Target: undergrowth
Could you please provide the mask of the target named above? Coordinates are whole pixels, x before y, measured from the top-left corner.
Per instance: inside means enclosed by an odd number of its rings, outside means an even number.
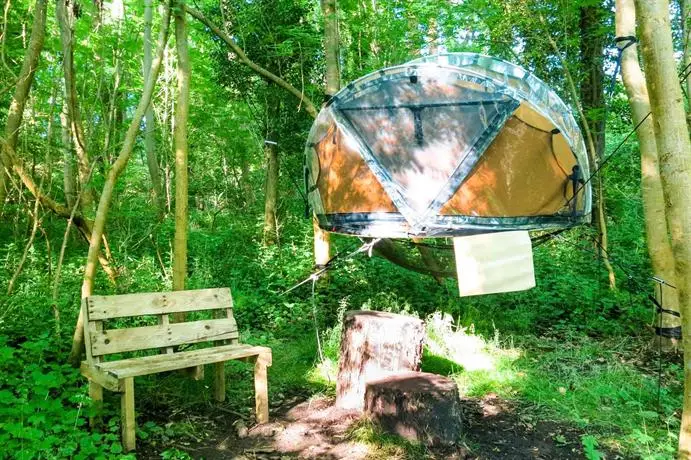
[[[241,219],[230,209],[222,212],[190,210],[188,289],[230,286],[235,300],[235,317],[246,342],[272,346],[275,362],[270,372],[272,402],[290,394],[334,394],[342,316],[346,310],[366,308],[411,314],[427,319],[428,335],[422,370],[453,376],[465,398],[481,398],[492,393],[519,403],[520,410],[537,419],[555,419],[571,424],[583,432],[583,448],[594,451],[604,447],[634,456],[669,459],[675,448],[681,405],[681,367],[672,360],[663,360],[659,407],[656,367],[645,349],[651,333],[645,278],[648,269],[641,224],[633,216],[640,215],[640,201],[616,196],[608,202],[617,220],[611,231],[612,258],[627,270],[618,272],[620,279],[635,278],[611,292],[606,286],[606,275],[589,244],[590,229],[577,228],[535,249],[537,288],[524,292],[459,299],[455,284],[408,272],[379,258],[363,255],[343,261],[340,268],[318,283],[313,297],[310,283],[285,293],[312,271],[311,224],[302,218],[298,196],[286,196],[281,212],[281,240],[275,247],[261,245],[261,202],[243,210]],[[57,257],[65,222],[47,217],[43,224],[48,239],[37,239],[11,296],[0,296],[0,456],[24,458],[107,458],[120,456],[117,399],[106,400],[105,429],[93,432],[86,427],[92,410],[83,378],[65,363],[80,302],[80,286],[86,247],[79,239],[70,236],[55,298],[53,294]],[[172,218],[159,223],[144,201],[138,201],[130,207],[113,207],[110,240],[119,270],[118,285],[113,287],[100,271],[96,281],[96,293],[103,294],[170,290],[170,253],[167,243],[173,236]],[[206,384],[169,376],[137,379],[137,405],[145,404],[163,394],[172,406],[208,401]],[[21,256],[28,219],[18,217],[0,226],[0,284],[4,291]],[[249,411],[252,403],[251,369],[241,363],[230,363],[229,368],[228,404],[235,410]],[[138,427],[138,438],[174,459],[176,454],[169,444],[186,432],[164,423],[143,421]],[[352,436],[375,447],[387,446],[402,455],[413,455],[418,447],[397,444],[371,427],[363,426]],[[334,252],[347,252],[360,243],[352,239],[333,235]],[[325,360],[319,361],[315,335],[319,331]]]

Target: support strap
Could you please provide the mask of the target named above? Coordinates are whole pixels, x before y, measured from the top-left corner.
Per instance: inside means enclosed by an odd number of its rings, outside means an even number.
[[[648,297],[653,303],[656,307],[657,314],[658,313],[663,313],[668,314],[672,316],[678,317],[682,317],[681,316],[679,312],[663,308],[662,306],[657,300],[654,296],[650,295]]]
[[[655,327],[655,335],[668,338],[680,339],[682,338],[681,331],[681,325],[676,327]]]

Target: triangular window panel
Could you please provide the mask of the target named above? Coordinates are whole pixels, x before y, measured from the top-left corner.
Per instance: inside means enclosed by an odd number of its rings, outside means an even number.
[[[427,99],[421,93],[419,100],[414,101],[409,92],[404,92],[404,102],[400,102],[391,96],[394,91],[384,92],[390,96],[383,99],[380,92],[376,100],[369,101],[367,96],[347,104],[351,107],[340,107],[339,112],[346,119],[388,176],[382,179],[392,181],[413,212],[419,217],[441,206],[455,191],[517,105],[516,100],[501,94],[478,91],[453,85],[449,85],[455,96],[451,101],[438,102],[434,96]],[[366,102],[355,106],[353,102]]]

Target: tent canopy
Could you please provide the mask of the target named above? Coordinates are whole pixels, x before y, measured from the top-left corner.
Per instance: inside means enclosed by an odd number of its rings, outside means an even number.
[[[502,230],[558,228],[588,222],[591,208],[591,192],[588,184],[583,188],[589,170],[584,143],[576,122],[563,101],[538,78],[521,68],[503,61],[472,53],[456,53],[432,56],[370,74],[346,86],[322,109],[310,132],[306,149],[306,183],[310,202],[322,228],[331,231],[370,237],[417,237],[452,236]]]

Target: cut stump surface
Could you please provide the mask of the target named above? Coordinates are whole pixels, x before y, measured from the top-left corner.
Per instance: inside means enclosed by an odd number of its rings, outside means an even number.
[[[398,372],[387,377],[367,383],[365,401],[365,412],[386,431],[403,437],[410,441],[417,441],[428,446],[451,445],[457,441],[461,432],[461,410],[459,394],[456,384],[451,379],[434,374],[418,372]]]

